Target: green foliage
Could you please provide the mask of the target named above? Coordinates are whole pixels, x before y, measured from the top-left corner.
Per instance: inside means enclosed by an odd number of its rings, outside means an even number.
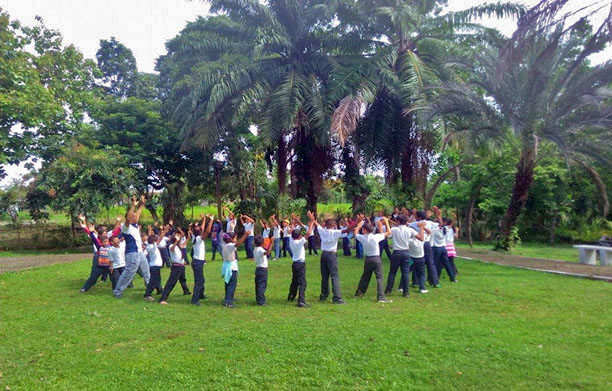
[[[101,81],[101,85],[109,94],[123,98],[134,95],[134,91],[138,80],[138,73],[136,61],[131,50],[114,38],[116,37],[111,37],[110,40],[100,40],[100,47],[96,53],[97,64],[102,73]]]
[[[39,190],[47,193],[50,198],[50,205],[54,210],[67,212],[72,218],[80,213],[93,217],[98,213],[101,207],[110,207],[119,201],[128,193],[132,175],[131,169],[125,168],[125,162],[117,151],[92,149],[79,144],[73,144],[63,148],[62,155],[52,163],[44,166],[39,172],[36,186]]]

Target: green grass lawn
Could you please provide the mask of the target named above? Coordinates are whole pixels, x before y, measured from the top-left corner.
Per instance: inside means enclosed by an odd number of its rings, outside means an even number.
[[[0,258],[5,257],[30,256],[46,255],[51,254],[51,255],[58,254],[73,254],[84,253],[88,252],[92,250],[92,246],[87,246],[83,247],[62,249],[36,250],[29,250],[7,251],[0,251]]]
[[[572,244],[565,244],[561,243],[553,245],[535,242],[524,242],[508,253],[514,255],[537,258],[562,260],[572,262],[579,262],[579,257],[578,250],[572,247]],[[473,248],[476,250],[493,250],[493,243],[489,242],[475,242]],[[465,242],[459,241],[455,243],[458,249],[464,248],[468,249],[471,247]]]
[[[340,257],[341,286],[348,304],[341,306],[318,302],[320,275],[316,257],[307,258],[308,298],[311,308],[300,309],[286,301],[291,271],[289,259],[271,262],[267,295],[270,306],[261,308],[254,305],[253,263],[241,262],[236,309],[222,308],[223,287],[219,261],[209,263],[205,268],[207,296],[202,307],[192,307],[177,285],[166,307],[143,301],[142,279],[118,301],[111,296],[109,283],[96,285],[86,294],[77,293],[89,272],[90,260],[0,275],[0,390],[106,390],[110,389],[155,390],[169,389],[188,390],[291,390],[314,389],[351,390],[599,390],[612,389],[610,366],[612,284],[565,277],[458,259],[459,284],[451,284],[444,278],[441,288],[424,295],[414,292],[406,300],[394,291],[391,304],[375,303],[375,282],[362,300],[352,299],[362,268],[361,260]],[[186,277],[192,286],[190,268]]]

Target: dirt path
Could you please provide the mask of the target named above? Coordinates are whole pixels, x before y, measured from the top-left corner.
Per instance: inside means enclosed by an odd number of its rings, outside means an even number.
[[[612,282],[612,266],[595,266],[563,261],[535,258],[504,254],[488,250],[480,249],[464,249],[462,248],[457,250],[460,257],[465,257],[501,265],[511,266],[533,270],[542,271],[559,274],[566,274],[578,277],[582,277],[609,281]]]
[[[68,263],[87,259],[91,259],[91,253],[85,253],[83,254],[59,254],[39,255],[35,256],[31,255],[18,256],[14,257],[0,257],[0,273],[27,269],[61,263]]]

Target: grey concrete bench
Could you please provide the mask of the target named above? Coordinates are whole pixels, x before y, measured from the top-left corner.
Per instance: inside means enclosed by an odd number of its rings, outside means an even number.
[[[579,249],[579,259],[581,264],[596,265],[596,253],[599,252],[600,262],[602,266],[608,265],[612,265],[612,247],[599,246],[593,245],[574,245],[573,247]]]

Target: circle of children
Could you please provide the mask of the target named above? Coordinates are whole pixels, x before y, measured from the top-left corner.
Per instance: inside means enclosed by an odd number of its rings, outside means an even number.
[[[146,233],[141,231],[139,220],[146,200],[143,195],[138,201],[134,197],[124,220],[118,216],[113,232],[106,232],[106,227],[88,224],[84,216],[79,216],[81,227],[91,238],[94,248],[93,262],[90,276],[80,291],[85,292],[95,284],[100,276],[104,279],[110,275],[114,297],[119,299],[137,273],[143,277],[146,287],[143,299],[153,301],[153,291],[160,295],[159,303],[165,305],[178,280],[185,295],[192,295],[191,303],[200,306],[200,300],[206,298],[204,273],[205,255],[205,239],[211,238],[213,261],[217,251],[222,257],[221,275],[225,282],[224,306],[233,308],[238,275],[238,247],[244,244],[247,260],[255,260],[255,296],[257,305],[266,305],[266,293],[268,275],[268,257],[273,249],[276,260],[289,254],[292,260],[292,278],[287,301],[292,302],[297,298],[297,307],[305,307],[306,275],[306,244],[311,252],[318,254],[315,245],[315,232],[319,234],[322,253],[320,263],[322,281],[320,299],[325,302],[329,295],[329,281],[331,277],[333,304],[344,304],[340,288],[337,255],[338,240],[342,239],[343,255],[351,256],[351,239],[355,238],[356,258],[364,258],[364,269],[355,294],[358,299],[366,293],[373,272],[377,283],[377,302],[391,303],[387,296],[392,292],[397,272],[402,272],[399,288],[405,298],[409,296],[410,280],[420,293],[429,293],[425,286],[426,270],[429,286],[440,287],[439,277],[444,267],[451,282],[457,282],[456,275],[454,239],[458,237],[458,230],[451,220],[441,216],[441,210],[434,206],[430,212],[396,208],[389,219],[380,211],[370,218],[358,213],[353,218],[327,219],[320,224],[313,213],[307,212],[309,223],[304,225],[296,214],[280,221],[275,216],[257,221],[246,215],[235,216],[227,207],[222,208],[225,224],[209,215],[202,215],[200,223],[190,224],[186,233],[170,221],[161,227],[149,227]],[[189,264],[186,249],[188,239],[192,242],[191,262],[194,278],[193,294],[189,291],[185,276],[185,265]],[[391,261],[386,287],[383,287],[383,271],[381,257],[383,250]],[[171,269],[167,282],[162,289],[160,270],[165,265]],[[235,232],[238,218],[244,227],[244,234],[239,238]],[[261,226],[261,234],[255,236],[255,227],[258,222]],[[387,239],[392,238],[392,254]]]

